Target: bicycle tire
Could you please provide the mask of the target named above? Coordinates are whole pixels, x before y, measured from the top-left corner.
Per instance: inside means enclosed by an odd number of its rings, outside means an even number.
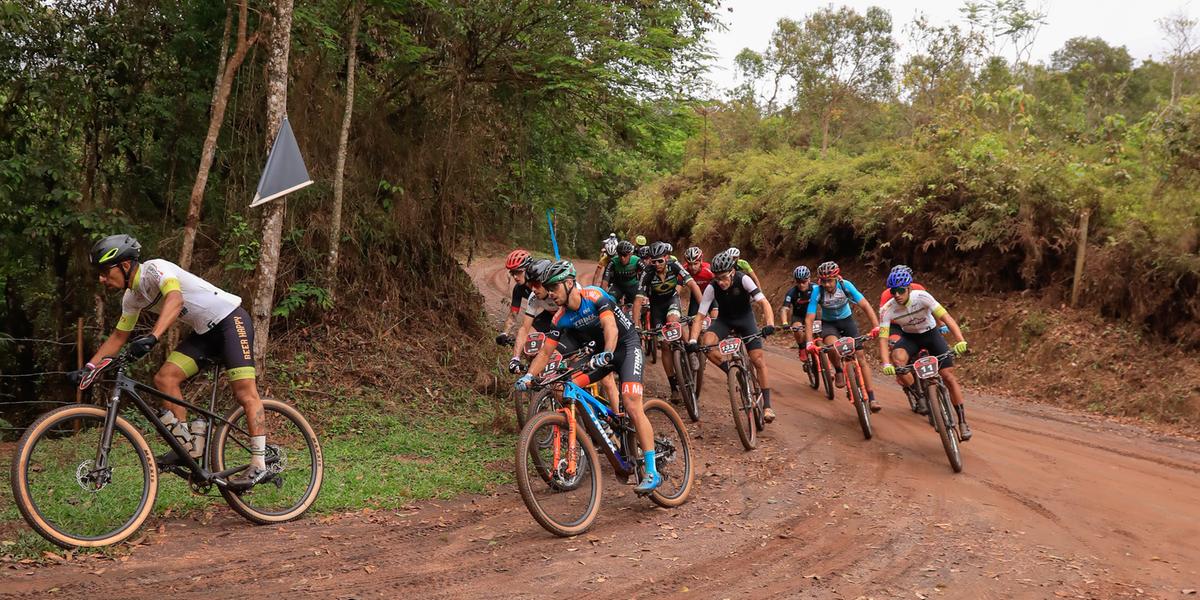
[[[672,357],[674,368],[679,384],[683,403],[689,418],[693,423],[700,420],[698,397],[695,388],[694,372],[691,370],[687,355],[682,349],[675,347],[672,352]]]
[[[834,374],[831,361],[822,351],[818,359],[821,364],[821,374],[822,382],[825,388],[825,395],[827,399],[831,401],[835,399],[834,382],[833,380]]]
[[[859,384],[857,371],[858,367],[856,361],[848,360],[844,362],[844,374],[846,378],[847,386],[850,391],[857,415],[859,423],[865,439],[870,440],[873,436],[873,430],[870,421],[870,410],[863,392]]]
[[[809,355],[804,362],[803,368],[809,380],[809,384],[812,389],[817,390],[820,384],[820,380],[818,372],[818,367],[816,363],[816,359]]]
[[[696,392],[697,406],[697,410],[699,410],[699,402],[702,392],[705,371],[708,359],[705,353],[697,353],[697,367],[694,372],[694,379]]]
[[[15,503],[24,520],[40,535],[54,544],[67,549],[109,546],[123,541],[134,534],[152,512],[158,489],[157,470],[151,450],[142,435],[125,419],[118,416],[114,425],[113,443],[117,444],[117,435],[121,436],[133,446],[142,468],[143,487],[140,502],[127,520],[115,529],[95,536],[81,535],[60,530],[39,509],[30,488],[29,473],[29,459],[40,441],[47,439],[54,426],[69,419],[93,419],[102,427],[107,418],[106,410],[100,407],[76,404],[60,407],[41,416],[28,428],[19,440],[10,471],[10,481]]]
[[[517,431],[519,431],[524,427],[529,415],[529,410],[532,403],[531,395],[527,392],[519,391],[514,389],[510,391],[510,399],[517,417]]]
[[[309,454],[308,458],[311,476],[302,494],[293,504],[276,511],[269,511],[258,508],[246,501],[244,495],[254,498],[254,490],[261,486],[270,486],[270,482],[264,482],[252,489],[239,493],[224,487],[218,489],[230,508],[249,521],[261,525],[282,523],[298,519],[310,508],[317,498],[323,483],[323,454],[315,432],[300,411],[286,403],[275,400],[262,399],[264,413],[274,413],[292,423],[303,439],[304,445]],[[237,406],[228,412],[213,438],[212,445],[209,449],[209,463],[213,472],[220,472],[229,467],[225,463],[225,448],[232,431],[230,423],[236,423],[246,413],[241,406]],[[274,433],[278,438],[279,432],[268,431],[268,438]]]
[[[746,380],[747,375],[743,366],[739,365],[731,365],[728,372],[727,383],[730,404],[736,431],[744,449],[748,451],[757,448],[757,433],[754,423],[754,419],[749,397],[744,395],[748,387]]]
[[[673,461],[675,457],[681,456],[683,464],[681,479],[682,483],[669,494],[663,492],[663,486],[661,486],[649,495],[651,500],[660,506],[667,508],[677,507],[686,502],[691,492],[694,476],[691,457],[688,431],[677,411],[671,406],[659,399],[650,399],[643,405],[648,420],[654,412],[662,413],[670,422],[674,430],[675,441],[671,443],[670,454],[664,446],[670,441],[660,431],[660,427],[655,427],[655,445],[660,474],[664,473],[662,465]],[[664,479],[663,485],[676,478],[675,476],[663,475]]]
[[[515,466],[518,489],[526,507],[536,522],[549,532],[561,537],[568,537],[581,534],[590,529],[599,512],[603,491],[603,483],[596,450],[590,438],[582,429],[578,429],[576,438],[588,464],[588,475],[591,479],[592,491],[586,510],[580,519],[572,523],[559,523],[541,506],[536,497],[528,467],[530,445],[538,443],[533,439],[537,430],[544,426],[552,426],[567,427],[567,419],[563,414],[555,412],[542,412],[531,418],[521,433],[516,447]],[[545,481],[545,476],[538,472],[538,480]],[[543,467],[536,467],[538,471],[543,471]]]
[[[931,412],[934,413],[935,426],[940,438],[948,460],[952,469],[956,473],[960,473],[964,467],[958,441],[958,435],[956,430],[950,426],[952,419],[949,412],[954,410],[948,398],[948,392],[942,382],[938,382],[931,387],[936,387],[937,393],[937,400],[936,407],[931,406]]]

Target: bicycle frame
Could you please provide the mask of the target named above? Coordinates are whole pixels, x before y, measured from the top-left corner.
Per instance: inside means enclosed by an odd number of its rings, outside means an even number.
[[[246,437],[249,433],[212,411],[216,401],[219,366],[212,366],[213,380],[208,410],[164,393],[130,378],[125,374],[126,364],[122,359],[116,370],[113,391],[108,402],[105,424],[95,461],[96,469],[106,468],[108,455],[111,446],[113,430],[121,408],[123,395],[128,395],[141,413],[151,424],[159,435],[184,463],[183,467],[188,469],[204,483],[211,482],[223,487],[227,485],[226,477],[245,469],[245,465],[234,467],[218,473],[207,471],[207,462],[203,456],[198,462],[161,421],[155,411],[138,392],[142,392],[165,401],[180,405],[204,415],[211,421],[206,433],[206,449],[212,440],[214,425],[218,422],[226,424]]]
[[[629,448],[619,450],[604,432],[600,422],[601,418],[608,419],[619,424],[619,419],[616,413],[612,411],[608,404],[600,401],[574,382],[568,380],[563,382],[563,398],[572,401],[574,405],[582,408],[586,418],[581,421],[590,438],[602,449],[619,478],[625,478],[634,472],[634,464],[625,454]],[[575,443],[573,437],[570,443]]]

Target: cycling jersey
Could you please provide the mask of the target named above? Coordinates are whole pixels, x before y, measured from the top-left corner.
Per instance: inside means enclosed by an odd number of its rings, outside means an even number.
[[[511,312],[515,313],[520,310],[522,301],[530,296],[532,292],[529,287],[523,284],[515,284],[512,291],[510,307]]]
[[[788,307],[792,309],[793,316],[797,316],[807,311],[807,307],[810,301],[815,286],[812,283],[807,291],[802,291],[798,286],[794,286],[788,290],[785,296],[783,306]]]
[[[677,288],[686,286],[692,279],[690,274],[678,262],[668,261],[664,271],[661,275],[655,267],[647,267],[647,271],[642,275],[638,292],[639,295],[650,299],[652,303],[666,300],[672,297],[678,297]]]
[[[547,336],[556,341],[566,330],[573,330],[582,341],[596,341],[599,349],[604,347],[603,320],[614,319],[618,332],[618,342],[632,340],[636,342],[640,340],[629,319],[617,306],[614,299],[594,285],[580,288],[581,302],[579,309],[572,310],[567,307],[560,307],[553,319],[553,326]]]
[[[881,295],[879,305],[881,311],[885,304],[893,298],[890,288],[885,288]],[[918,290],[927,290],[923,285],[914,282],[909,285],[910,289],[915,291]]]
[[[160,312],[162,298],[171,291],[181,292],[183,305],[178,319],[192,328],[196,333],[203,334],[222,321],[241,305],[241,298],[220,289],[201,278],[164,259],[152,259],[140,264],[132,280],[130,288],[125,291],[122,300],[122,315],[116,326],[117,330],[132,331],[142,309],[156,313]]]
[[[808,306],[807,313],[815,315],[819,306],[821,309],[821,321],[836,321],[851,317],[851,302],[857,303],[865,298],[849,280],[839,279],[833,293],[826,293],[824,288],[819,285],[815,287]]]
[[[526,305],[525,314],[530,317],[536,318],[546,313],[554,314],[560,307],[547,295],[545,299],[538,298],[536,294],[531,292],[527,298]]]
[[[690,263],[686,267],[687,271],[697,283],[702,292],[706,289],[711,282],[714,276],[711,270],[711,263],[702,261],[694,271]]]
[[[724,319],[728,322],[752,313],[752,303],[766,298],[747,274],[735,274],[733,282],[727,290],[716,284],[711,285],[704,291],[698,312],[706,314],[711,308],[714,301],[719,302],[720,308],[718,320]]]
[[[619,258],[611,261],[604,270],[603,279],[611,284],[622,285],[636,284],[638,281],[638,273],[640,261],[637,256],[630,256],[628,264],[624,264]]]
[[[881,309],[880,320],[880,335],[887,335],[892,322],[898,324],[904,333],[913,334],[923,334],[937,327],[937,318],[946,314],[945,310],[929,292],[921,290],[914,290],[909,293],[908,303],[902,304],[894,297]]]

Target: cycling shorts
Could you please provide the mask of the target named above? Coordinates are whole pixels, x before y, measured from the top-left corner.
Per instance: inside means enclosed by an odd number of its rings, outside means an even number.
[[[708,331],[716,335],[718,340],[726,338],[732,333],[741,336],[746,336],[756,334],[760,332],[753,311],[740,317],[734,318],[727,318],[721,315],[711,321]],[[763,348],[763,338],[756,338],[744,344],[749,351]]]
[[[610,373],[616,373],[620,381],[620,390],[622,394],[630,393],[643,394],[643,382],[644,356],[639,338],[635,336],[629,336],[626,340],[619,341],[615,351],[613,361],[606,367],[582,373],[573,380],[576,384],[584,387],[598,381]]]
[[[667,322],[669,316],[673,315],[677,318],[681,316],[680,300],[678,294],[674,294],[669,297],[663,298],[656,298],[652,297],[649,302],[650,318],[651,319],[650,326],[653,329],[660,327]]]
[[[532,326],[535,331],[545,333],[549,331],[553,326],[553,321],[554,313],[546,311],[544,311],[533,319]]]
[[[899,339],[895,345],[895,349],[904,349],[908,354],[910,363],[915,359],[921,350],[925,350],[931,355],[939,355],[949,351],[949,345],[936,327],[920,334],[915,334],[901,331]],[[953,356],[939,362],[939,368],[948,368],[954,365]]]
[[[847,337],[856,337],[860,336],[858,327],[855,320],[853,316],[842,319],[834,320],[822,320],[821,337],[824,338],[831,336],[838,338]],[[860,342],[859,347],[862,347]]]
[[[252,378],[256,376],[253,356],[254,332],[252,321],[247,312],[240,306],[202,335],[194,331],[186,336],[168,357],[166,361],[180,367],[188,377],[198,373],[201,364],[208,362],[219,362],[225,366],[229,381]]]
[[[632,304],[637,296],[638,288],[637,281],[625,284],[615,283],[610,284],[610,293],[616,301],[619,307],[627,304]]]

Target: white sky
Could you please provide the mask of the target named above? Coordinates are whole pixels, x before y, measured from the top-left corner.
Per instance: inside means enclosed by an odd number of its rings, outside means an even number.
[[[1182,8],[1193,17],[1200,15],[1200,0],[1191,5],[1187,0],[1030,0],[1027,5],[1047,13],[1047,23],[1040,30],[1032,50],[1032,62],[1048,61],[1051,54],[1072,37],[1081,36],[1099,37],[1116,46],[1124,45],[1136,61],[1164,55],[1165,45],[1155,21]],[[710,35],[711,49],[717,56],[708,77],[719,88],[732,88],[736,82],[733,59],[745,47],[761,52],[765,50],[770,36],[779,18],[786,17],[799,21],[814,10],[831,4],[831,0],[724,0],[720,15],[728,29]],[[870,6],[880,6],[892,13],[893,33],[903,52],[907,36],[903,29],[919,11],[925,13],[932,24],[965,23],[958,12],[963,3],[959,0],[833,0],[833,6],[848,6],[862,13]]]

